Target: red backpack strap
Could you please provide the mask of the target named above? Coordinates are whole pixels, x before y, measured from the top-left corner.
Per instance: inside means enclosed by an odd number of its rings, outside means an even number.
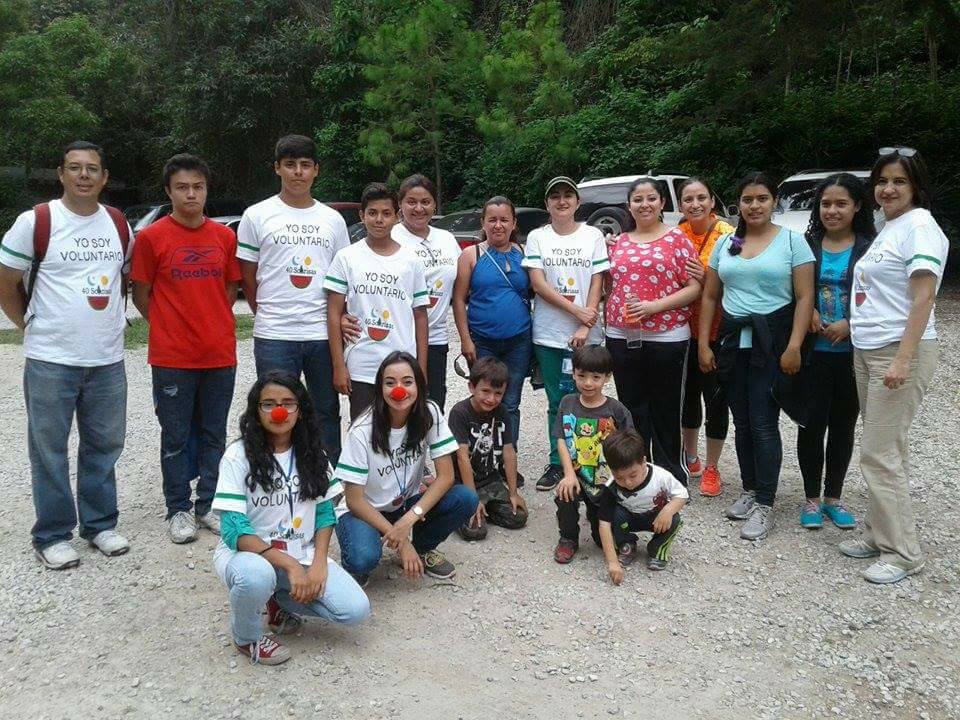
[[[51,213],[49,203],[42,203],[34,207],[34,214],[33,249],[34,262],[38,264],[43,260],[49,246],[51,231]]]
[[[30,302],[41,262],[44,258],[49,246],[51,231],[51,215],[49,203],[42,203],[34,206],[33,256],[28,274],[25,279],[22,293],[26,306]]]
[[[124,260],[126,258],[128,246],[130,241],[129,228],[128,222],[122,212],[113,206],[103,206],[110,216],[116,228],[121,242]]]

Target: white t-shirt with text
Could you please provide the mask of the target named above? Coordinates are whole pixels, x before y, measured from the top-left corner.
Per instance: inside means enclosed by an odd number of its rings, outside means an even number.
[[[527,238],[523,267],[542,270],[549,285],[570,302],[585,308],[592,277],[608,270],[610,265],[603,235],[597,228],[583,223],[570,235],[558,235],[549,224],[531,231]],[[581,325],[576,318],[539,297],[535,301],[532,322],[533,342],[538,345],[562,349],[568,347],[570,338]],[[586,344],[600,344],[603,335],[602,322],[598,321],[589,331]]]
[[[361,414],[348,430],[335,473],[335,482],[350,483],[364,486],[364,496],[375,509],[388,512],[400,508],[404,501],[418,492],[423,476],[424,463],[428,455],[431,460],[456,452],[457,442],[450,431],[443,415],[431,400],[426,404],[434,420],[433,424],[421,446],[408,451],[404,450],[406,428],[391,429],[389,441],[390,453],[386,455],[374,451],[371,443],[372,415],[369,410]],[[347,509],[343,500],[337,508],[338,515],[342,515]]]
[[[428,315],[429,333],[429,345],[447,345],[449,337],[448,330],[448,314],[457,273],[457,264],[460,253],[460,248],[452,234],[446,230],[430,227],[427,238],[423,239],[410,232],[402,223],[397,223],[392,230],[392,238],[403,246],[411,249],[424,264],[429,303]]]
[[[213,510],[224,512],[236,512],[245,514],[258,537],[268,544],[273,540],[294,541],[301,550],[296,558],[302,565],[310,565],[314,557],[314,541],[316,522],[316,507],[319,502],[330,499],[342,492],[342,487],[333,479],[324,498],[305,500],[299,494],[300,478],[293,449],[273,455],[282,471],[274,473],[275,486],[267,493],[258,484],[253,491],[246,485],[250,469],[242,440],[228,446],[220,462],[218,481],[212,505]],[[217,572],[222,580],[228,562],[235,553],[221,541],[215,550],[214,561]]]
[[[329,337],[326,322],[326,295],[323,289],[323,279],[335,254],[350,244],[345,221],[337,211],[318,201],[306,209],[290,207],[276,195],[248,208],[244,213],[237,231],[237,258],[257,263],[257,311],[254,322],[254,338],[301,341],[325,340]]]
[[[356,381],[373,383],[380,365],[385,357],[393,351],[405,351],[416,357],[417,351],[413,308],[428,306],[428,301],[423,262],[409,249],[402,246],[392,255],[386,256],[375,253],[365,241],[360,241],[337,253],[326,274],[323,288],[346,296],[346,311],[358,319],[361,327],[360,339],[344,348],[345,359],[350,378]]]
[[[109,214],[101,204],[93,215],[81,216],[69,211],[59,199],[50,202],[51,226],[50,243],[38,271],[30,302],[25,315],[24,355],[28,358],[76,367],[96,367],[115,363],[123,360],[123,337],[125,325],[124,301],[122,293],[122,274],[132,254],[133,233],[124,259],[119,233]],[[0,250],[0,263],[28,275],[34,254],[33,238],[35,215],[32,209],[21,214],[4,236]]]
[[[949,248],[948,240],[927,209],[916,208],[886,223],[867,251],[854,267],[853,294],[850,322],[852,343],[856,349],[876,349],[901,341],[912,303],[909,288],[909,277],[919,271],[928,271],[936,275],[936,286],[939,291]],[[926,328],[922,336],[923,340],[936,339],[935,317],[932,309]]]

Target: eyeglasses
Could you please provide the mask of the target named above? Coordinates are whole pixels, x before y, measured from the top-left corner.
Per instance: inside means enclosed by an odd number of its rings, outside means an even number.
[[[908,158],[913,157],[919,152],[916,149],[908,147],[880,147],[878,153],[879,156],[895,155]]]
[[[279,406],[284,408],[289,412],[293,413],[299,411],[299,401],[284,401],[280,403],[274,401],[268,400],[259,403],[259,409],[263,412],[268,413]]]

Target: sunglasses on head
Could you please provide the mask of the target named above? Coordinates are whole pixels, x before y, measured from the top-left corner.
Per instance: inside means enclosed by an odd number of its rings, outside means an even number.
[[[918,152],[916,149],[908,147],[881,147],[878,152],[878,156],[896,155],[909,158],[915,156]]]
[[[464,379],[469,379],[469,367],[464,354],[459,354],[454,361],[454,370],[457,375]]]

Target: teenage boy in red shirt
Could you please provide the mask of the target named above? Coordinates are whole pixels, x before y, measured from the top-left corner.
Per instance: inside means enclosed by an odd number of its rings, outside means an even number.
[[[133,301],[149,324],[148,361],[151,365],[156,412],[161,428],[161,469],[170,539],[176,544],[196,540],[199,524],[219,535],[219,518],[210,510],[218,478],[218,465],[225,448],[226,423],[234,388],[236,364],[235,322],[232,309],[241,276],[236,256],[237,241],[233,231],[203,216],[211,174],[206,162],[195,156],[181,153],[170,158],[163,171],[163,184],[172,204],[172,213],[139,232],[132,259]],[[198,464],[199,470],[195,505],[191,500],[191,473],[186,451],[193,418],[199,434]]]

